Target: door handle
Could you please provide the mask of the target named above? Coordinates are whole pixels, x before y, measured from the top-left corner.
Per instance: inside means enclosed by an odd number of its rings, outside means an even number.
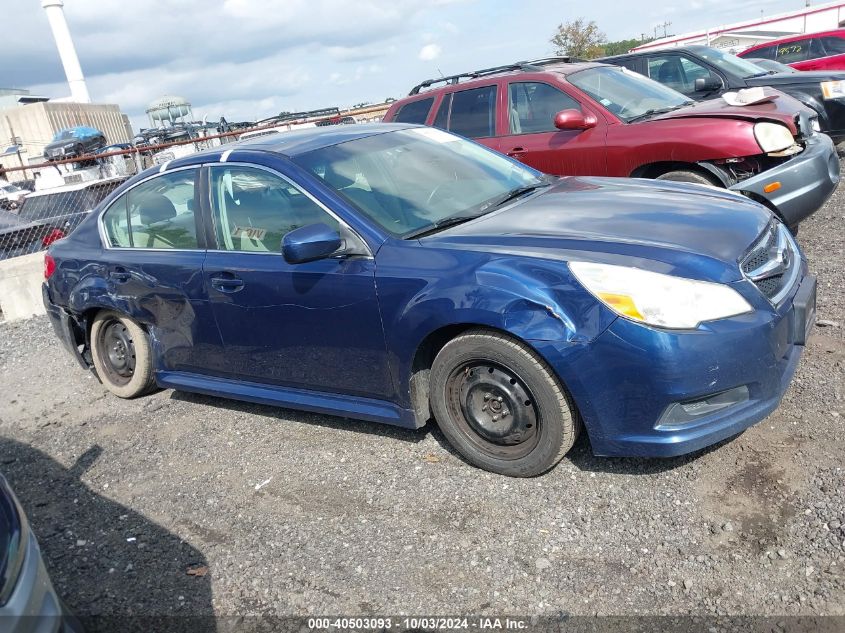
[[[125,268],[119,267],[109,273],[109,278],[114,281],[118,283],[123,283],[128,282],[131,278],[131,274]]]
[[[517,157],[525,153],[525,151],[523,147],[516,147],[507,152],[507,156],[513,157]]]
[[[232,293],[240,291],[244,286],[244,281],[233,276],[215,276],[210,279],[212,287],[220,292],[227,293]]]

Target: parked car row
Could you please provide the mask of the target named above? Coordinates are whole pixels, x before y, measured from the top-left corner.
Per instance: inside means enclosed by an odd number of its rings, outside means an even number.
[[[515,158],[543,172],[550,174],[637,177],[688,182],[724,188],[766,205],[795,233],[800,222],[823,205],[839,183],[839,160],[830,137],[819,133],[817,116],[790,96],[767,89],[760,103],[752,106],[729,105],[723,98],[694,102],[690,97],[623,67],[591,62],[572,63],[567,59],[548,59],[488,69],[423,82],[389,108],[384,121],[425,124],[460,134]],[[681,66],[681,53],[666,53],[672,64]]]
[[[819,128],[837,144],[845,140],[845,74],[835,70],[793,73],[774,73],[751,62],[720,50],[703,46],[690,46],[663,50],[647,51],[605,58],[599,61],[626,67],[699,101],[716,98],[726,93],[746,88],[761,87],[773,88],[792,97],[811,110],[818,119]]]

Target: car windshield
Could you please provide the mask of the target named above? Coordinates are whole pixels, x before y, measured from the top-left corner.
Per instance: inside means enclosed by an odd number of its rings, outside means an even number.
[[[408,237],[493,210],[497,203],[548,184],[543,174],[468,140],[434,128],[411,128],[366,137],[319,149],[299,156],[294,161],[315,174],[354,205],[364,214],[394,236]]]
[[[679,108],[692,102],[688,97],[644,76],[624,68],[605,66],[601,66],[573,73],[567,76],[568,81],[586,93],[612,113],[627,122],[642,118],[650,114],[656,114]]]
[[[774,60],[752,58],[748,60],[764,69],[771,72],[784,73],[795,73],[800,72],[795,69],[785,64]]]
[[[693,49],[695,53],[715,66],[726,73],[741,77],[745,79],[768,74],[767,70],[747,60],[714,48],[704,47]]]
[[[53,139],[55,141],[65,140],[70,139],[76,138],[75,130],[63,130],[58,132],[57,132]]]

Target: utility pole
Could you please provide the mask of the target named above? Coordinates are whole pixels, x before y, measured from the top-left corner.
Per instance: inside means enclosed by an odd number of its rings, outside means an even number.
[[[6,123],[10,131],[11,138],[10,139],[10,144],[16,147],[16,154],[19,161],[21,167],[25,169],[22,170],[24,180],[27,180],[27,175],[25,167],[22,156],[21,156],[19,139],[16,136],[10,120],[8,116],[5,116]]]

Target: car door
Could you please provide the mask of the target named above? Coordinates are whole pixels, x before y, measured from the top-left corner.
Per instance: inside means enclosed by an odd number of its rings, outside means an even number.
[[[116,198],[98,219],[104,243],[101,259],[107,300],[121,310],[150,328],[157,370],[215,374],[224,362],[222,344],[204,287],[201,271],[205,254],[201,214],[195,213],[200,199],[197,180],[199,168],[191,167],[165,172],[143,181]]]
[[[605,147],[606,123],[603,118],[559,87],[543,81],[514,79],[507,86],[507,132],[499,138],[496,149],[528,165],[546,173],[558,175],[607,175],[607,164]],[[562,110],[576,110],[595,119],[595,126],[588,129],[558,130],[554,123],[555,115]]]
[[[229,377],[283,386],[384,398],[393,393],[375,286],[375,262],[371,256],[337,257],[290,265],[281,254],[282,239],[290,230],[317,223],[351,231],[341,220],[285,174],[265,166],[249,163],[223,163],[207,167],[214,246],[209,250],[203,270],[204,281],[224,346]]]

